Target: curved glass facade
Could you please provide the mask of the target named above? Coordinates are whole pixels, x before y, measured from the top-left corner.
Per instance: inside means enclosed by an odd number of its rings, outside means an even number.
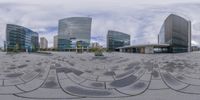
[[[185,52],[190,51],[191,43],[191,22],[179,16],[172,14],[168,16],[163,24],[159,34],[159,36],[158,40],[159,44],[170,44],[170,46],[169,51],[172,52]]]
[[[67,49],[71,48],[70,44],[70,40],[68,39],[66,35],[58,35],[57,40],[57,49],[60,51],[65,51],[65,49]]]
[[[22,26],[10,24],[7,24],[6,31],[6,40],[7,44],[6,45],[8,46],[5,46],[8,51],[13,51],[15,49],[19,49],[21,51],[27,51],[25,50],[33,51],[37,51],[39,47],[38,38],[38,33],[35,32],[29,29]]]
[[[58,36],[59,35],[67,37],[64,39],[68,39],[69,41],[73,41],[72,43],[68,43],[65,45],[69,45],[71,46],[66,46],[64,47],[69,47],[73,48],[76,47],[74,43],[74,41],[78,42],[80,41],[82,42],[82,46],[85,48],[87,48],[89,46],[91,37],[91,26],[92,18],[86,17],[70,17],[72,18],[68,18],[59,20]],[[59,39],[58,37],[58,41],[59,43]],[[61,42],[60,44],[62,44]]]
[[[107,36],[107,47],[109,51],[116,51],[114,50],[118,47],[121,47],[130,45],[130,35],[120,32],[116,31],[109,30]]]

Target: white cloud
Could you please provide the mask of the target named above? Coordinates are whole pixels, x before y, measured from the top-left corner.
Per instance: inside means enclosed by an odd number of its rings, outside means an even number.
[[[10,23],[21,25],[29,28],[40,33],[40,36],[43,37],[43,36],[47,38],[51,47],[53,44],[53,37],[57,32],[58,20],[64,18],[74,16],[89,16],[93,18],[92,27],[92,41],[97,41],[106,46],[106,35],[108,30],[114,30],[123,32],[131,35],[132,39],[132,44],[151,43],[157,43],[157,35],[164,20],[170,13],[175,13],[180,15],[189,17],[192,22],[193,27],[192,32],[192,37],[193,41],[196,41],[198,45],[200,45],[198,40],[200,37],[200,16],[199,12],[200,6],[200,0],[147,0],[143,1],[139,0],[47,0],[49,1],[43,0],[3,0],[5,1],[0,0],[0,36],[0,46],[3,46],[3,42],[5,39],[5,24]]]
[[[199,46],[200,45],[199,42],[192,40],[192,45],[195,46]]]

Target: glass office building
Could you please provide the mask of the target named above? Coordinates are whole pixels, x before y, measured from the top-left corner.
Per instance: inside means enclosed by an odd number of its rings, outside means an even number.
[[[121,47],[130,45],[130,35],[120,32],[116,31],[109,30],[107,36],[107,49],[110,51],[116,51],[114,50],[118,47]]]
[[[71,47],[70,43],[71,45],[71,41],[65,36],[67,35],[58,35],[57,38],[57,49],[60,51],[65,51],[66,49],[70,49]]]
[[[29,29],[22,26],[10,24],[7,24],[6,29],[6,39],[5,44],[4,44],[6,49],[8,50],[6,51],[14,51],[12,50],[18,49],[20,51],[27,51],[25,50],[33,51],[37,51],[39,47],[38,38],[38,33],[35,32]]]
[[[78,42],[82,41],[81,42],[82,47],[85,48],[89,47],[91,36],[91,26],[92,18],[86,17],[69,17],[71,18],[67,18],[59,20],[58,35],[58,50],[59,48],[59,47],[63,47],[76,48],[77,46],[77,42]],[[60,38],[60,36],[65,36],[65,40],[61,39],[64,37]],[[66,46],[61,46],[61,44],[65,45]],[[66,42],[65,42],[63,41],[67,41],[67,44]],[[69,42],[70,40],[70,43],[68,43]],[[60,42],[62,43],[59,43]],[[66,44],[63,44],[64,43]]]
[[[190,52],[191,46],[191,22],[188,20],[177,15],[173,14],[170,14],[166,19],[163,24],[159,34],[158,36],[158,40],[159,44],[168,44],[170,45],[169,50],[169,52],[177,53],[180,52]]]

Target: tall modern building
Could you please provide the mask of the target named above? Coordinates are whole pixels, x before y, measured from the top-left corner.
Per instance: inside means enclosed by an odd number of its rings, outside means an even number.
[[[180,52],[190,52],[191,46],[191,21],[177,15],[173,14],[170,14],[166,19],[163,24],[159,34],[158,37],[158,43],[161,44],[168,44],[170,45],[169,50],[169,52],[175,52],[173,53]]]
[[[107,36],[107,47],[109,51],[115,51],[116,48],[130,45],[130,35],[120,32],[111,30],[109,30]]]
[[[39,50],[39,36],[37,32],[33,32],[31,37],[31,41],[32,47],[30,48],[35,48],[31,51],[35,51]]]
[[[41,37],[40,40],[40,48],[43,49],[47,49],[48,47],[48,42],[46,38],[45,37]]]
[[[61,51],[65,51],[67,49],[71,49],[71,42],[68,38],[67,36],[62,34],[63,35],[58,35],[57,40],[57,50]]]
[[[53,38],[54,43],[53,46],[54,44],[54,49],[57,49],[58,47],[58,35],[54,36],[54,40]]]
[[[18,49],[16,50],[25,51],[27,50],[32,51],[37,51],[39,47],[38,37],[38,33],[35,32],[29,29],[22,26],[10,24],[7,24],[6,29],[6,40],[4,44],[7,51],[12,51]]]
[[[98,42],[93,42],[95,43],[91,43],[91,47],[93,48],[97,48],[101,46],[100,45]]]
[[[67,18],[59,20],[58,35],[58,44],[62,44],[65,45],[64,48],[75,48],[77,47],[77,43],[79,43],[79,45],[80,45],[84,48],[85,48],[89,47],[91,36],[91,28],[92,18],[86,17],[69,17],[71,18]],[[67,42],[67,43],[65,42],[63,41],[68,41]],[[71,42],[69,43],[68,43],[69,41]],[[59,45],[58,48],[60,47]],[[64,35],[65,37],[63,37]],[[64,40],[62,39],[64,38]],[[62,45],[61,47],[63,47]]]

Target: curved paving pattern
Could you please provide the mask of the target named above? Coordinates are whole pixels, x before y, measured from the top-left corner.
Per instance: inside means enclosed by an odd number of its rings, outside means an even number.
[[[53,53],[53,55],[45,55],[27,54],[23,53],[14,55],[7,55],[1,52],[0,56],[1,58],[0,65],[0,95],[12,95],[16,96],[20,98],[39,99],[69,99],[92,98],[113,98],[126,97],[137,96],[146,92],[147,91],[156,91],[169,90],[181,93],[187,94],[191,94],[200,95],[200,68],[199,63],[200,53],[170,54],[148,55],[134,54],[112,53],[106,53],[104,57],[94,57],[93,54],[87,53],[80,54],[70,53]]]

